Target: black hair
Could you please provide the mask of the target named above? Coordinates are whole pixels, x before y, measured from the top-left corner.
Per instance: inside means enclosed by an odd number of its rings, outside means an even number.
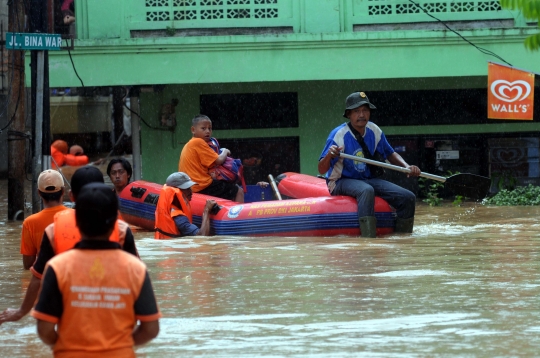
[[[56,201],[60,201],[63,195],[64,191],[62,188],[61,190],[51,193],[46,193],[38,190],[38,192],[41,198],[46,202]]]
[[[107,167],[107,174],[110,178],[110,173],[114,164],[120,163],[127,172],[128,176],[128,183],[130,182],[132,175],[132,167],[129,161],[124,158],[113,158],[109,163]]]
[[[85,166],[76,170],[71,179],[71,191],[73,195],[76,199],[83,186],[90,183],[104,183],[103,175],[100,170],[93,166]]]
[[[116,222],[118,213],[118,200],[114,191],[108,186],[102,183],[89,183],[81,188],[79,195],[76,200],[75,212],[76,222],[77,226],[82,234],[88,237],[93,237],[103,235],[109,232],[114,226]]]
[[[208,116],[201,114],[197,114],[192,120],[192,126],[194,126],[200,122],[200,121],[207,120],[211,122],[210,118]]]

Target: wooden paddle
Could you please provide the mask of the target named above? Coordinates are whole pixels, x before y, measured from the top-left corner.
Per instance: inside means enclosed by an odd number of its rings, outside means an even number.
[[[473,199],[483,199],[488,195],[491,185],[491,179],[489,178],[473,174],[462,173],[453,175],[447,178],[423,172],[419,176],[429,179],[435,180],[444,183],[446,187],[456,194]],[[411,173],[410,169],[382,162],[372,160],[343,153],[340,153],[340,157],[373,165],[405,173]]]

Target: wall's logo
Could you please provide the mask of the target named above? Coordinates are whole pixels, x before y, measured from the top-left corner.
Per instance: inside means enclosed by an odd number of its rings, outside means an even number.
[[[497,119],[528,120],[533,120],[534,82],[534,74],[505,66],[489,63],[488,72],[488,118]]]
[[[497,80],[492,83],[490,88],[493,95],[499,99],[506,102],[513,102],[520,101],[526,99],[530,95],[531,91],[531,85],[526,82],[521,80],[515,81],[511,83],[505,80]]]

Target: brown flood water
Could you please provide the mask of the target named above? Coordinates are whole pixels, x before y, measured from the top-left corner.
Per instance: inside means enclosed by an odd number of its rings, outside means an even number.
[[[488,207],[470,203],[462,207],[429,207],[418,203],[415,231],[410,235],[395,235],[374,239],[344,237],[312,238],[280,238],[224,237],[196,238],[156,241],[148,231],[135,233],[141,258],[148,266],[163,317],[160,334],[154,341],[135,350],[142,357],[434,357],[460,356],[480,357],[540,356],[540,314],[538,298],[540,291],[540,242],[539,207]],[[0,196],[0,309],[19,306],[31,274],[23,270],[19,246],[20,222],[6,222],[7,200]],[[37,339],[33,317],[25,317],[22,321],[0,325],[0,345],[3,356],[11,357],[51,357],[50,350]]]

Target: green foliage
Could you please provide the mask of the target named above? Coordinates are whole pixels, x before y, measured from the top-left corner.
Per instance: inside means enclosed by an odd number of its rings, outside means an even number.
[[[520,10],[525,18],[539,21],[540,25],[540,0],[500,0],[501,6],[504,8],[512,10]],[[525,40],[525,47],[530,50],[534,51],[540,49],[540,33],[529,36]]]
[[[431,206],[438,206],[442,205],[443,199],[439,196],[444,187],[444,183],[421,177],[420,177],[418,183],[420,190],[424,194],[425,198],[423,201]],[[466,198],[460,195],[456,195],[451,205],[460,206]],[[458,172],[447,171],[447,175],[444,176],[447,177],[460,173]]]
[[[492,183],[496,185],[499,191],[503,190],[504,189],[509,190],[513,190],[516,188],[517,180],[511,173],[512,172],[504,172],[500,173],[493,173],[491,177]]]
[[[462,195],[457,195],[456,194],[455,199],[452,204],[454,205],[452,206],[460,206],[465,198],[466,197],[460,196]]]
[[[492,197],[485,200],[481,203],[485,205],[502,206],[527,206],[540,205],[540,187],[529,184],[528,186],[524,186],[518,187],[513,190],[504,189],[500,191]]]

